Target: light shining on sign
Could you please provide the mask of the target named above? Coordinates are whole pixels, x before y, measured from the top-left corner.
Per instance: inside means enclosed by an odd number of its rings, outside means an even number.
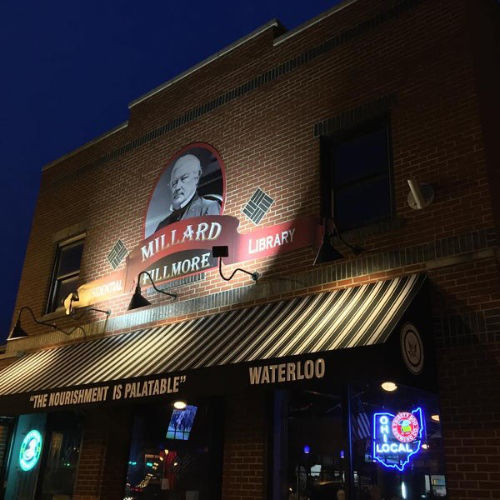
[[[31,430],[25,437],[21,445],[19,459],[19,465],[23,471],[30,471],[35,467],[39,460],[41,454],[42,442],[42,435],[36,430]]]
[[[373,458],[383,465],[388,468],[394,468],[402,472],[412,456],[420,450],[424,428],[424,420],[422,408],[418,408],[410,412],[400,412],[395,415],[390,413],[375,413],[373,417]]]

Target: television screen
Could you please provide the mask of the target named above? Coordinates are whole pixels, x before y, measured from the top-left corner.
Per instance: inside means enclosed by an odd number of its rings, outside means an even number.
[[[166,437],[169,439],[188,440],[197,410],[197,406],[188,406],[183,410],[174,409],[168,427]]]

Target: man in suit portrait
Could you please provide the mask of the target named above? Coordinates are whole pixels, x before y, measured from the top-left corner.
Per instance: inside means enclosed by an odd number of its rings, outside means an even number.
[[[213,198],[205,196],[200,196],[197,191],[198,184],[202,175],[202,170],[200,161],[194,154],[187,154],[178,158],[173,167],[169,187],[170,187],[172,203],[169,215],[158,224],[155,232],[175,222],[195,217],[210,215],[220,215],[221,203],[216,197]]]

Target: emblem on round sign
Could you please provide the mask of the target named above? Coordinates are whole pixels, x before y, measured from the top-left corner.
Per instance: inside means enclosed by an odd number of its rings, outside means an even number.
[[[420,374],[423,368],[424,362],[424,351],[422,339],[415,325],[411,323],[407,323],[402,326],[400,340],[403,359],[409,371],[415,375]]]
[[[405,443],[409,443],[414,441],[417,437],[419,433],[420,427],[418,421],[412,413],[406,412],[399,412],[394,418],[391,425],[392,432],[395,438],[400,442]]]
[[[35,467],[39,460],[41,454],[42,440],[42,435],[36,430],[31,430],[25,437],[21,445],[19,459],[20,468],[24,471],[30,471]]]

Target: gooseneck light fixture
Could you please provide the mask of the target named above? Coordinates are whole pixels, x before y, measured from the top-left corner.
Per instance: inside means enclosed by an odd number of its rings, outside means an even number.
[[[175,300],[177,298],[177,294],[165,292],[157,288],[152,278],[150,273],[146,271],[139,272],[137,279],[137,284],[129,305],[128,310],[131,310],[147,306],[152,304],[146,299],[142,296],[140,283],[140,279],[142,275],[147,275],[154,289],[159,293],[170,296]]]
[[[344,255],[337,250],[331,243],[331,238],[336,236],[342,243],[352,250],[355,255],[360,255],[364,250],[360,247],[352,245],[343,239],[337,228],[333,218],[325,218],[324,225],[324,230],[323,241],[316,255],[313,265],[331,262],[344,258]]]
[[[50,323],[38,320],[36,318],[31,308],[27,306],[23,306],[19,311],[17,320],[15,325],[11,331],[7,340],[11,340],[20,338],[24,338],[30,336],[26,332],[22,327],[21,322],[21,316],[24,310],[28,310],[34,322],[41,325],[50,327],[51,328],[55,328],[55,324]]]
[[[75,314],[75,310],[73,307],[73,302],[79,302],[79,297],[78,292],[73,292],[70,297],[69,306],[66,310],[66,315],[70,317],[75,320],[79,320],[86,314],[91,311],[103,313],[109,317],[111,310],[102,310],[97,308],[91,307],[86,308],[80,315]]]
[[[49,327],[66,335],[70,335],[80,329],[85,336],[85,330],[81,326],[77,326],[68,330],[58,327],[56,323],[51,323],[37,319],[34,314],[31,308],[27,306],[23,306],[19,311],[17,320],[15,325],[11,331],[7,340],[12,340],[29,337],[28,333],[23,328],[21,324],[21,316],[24,311],[29,311],[33,321],[37,324]],[[112,311],[105,311],[93,308],[89,308],[78,316],[70,315],[71,319],[77,320],[81,319],[81,317],[91,310],[104,313],[110,315]],[[65,316],[53,319],[61,319],[67,316]]]
[[[235,269],[232,274],[228,277],[224,276],[222,272],[222,257],[228,257],[228,246],[213,246],[212,249],[212,256],[219,259],[219,273],[222,278],[226,281],[230,281],[238,271],[248,274],[255,282],[259,279],[261,275],[257,272],[250,272],[240,268]]]

